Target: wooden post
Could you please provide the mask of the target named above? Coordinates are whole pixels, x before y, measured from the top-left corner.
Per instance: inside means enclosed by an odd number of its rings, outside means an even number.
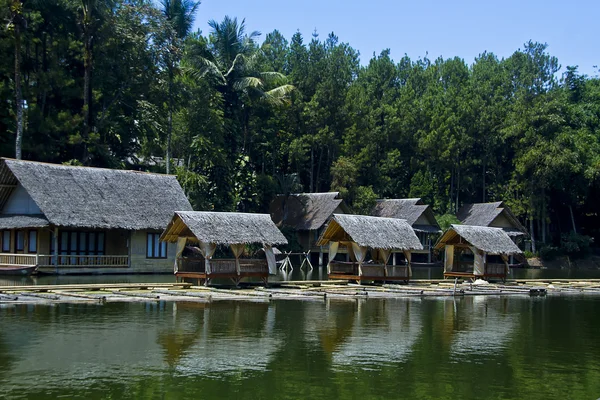
[[[58,256],[59,252],[58,245],[58,236],[59,232],[58,227],[55,227],[54,232],[54,259],[55,271],[58,275]]]
[[[397,265],[396,254],[398,253],[394,252],[392,258],[392,263],[394,266]]]
[[[324,251],[320,250],[319,255],[319,267],[323,266],[323,252]]]

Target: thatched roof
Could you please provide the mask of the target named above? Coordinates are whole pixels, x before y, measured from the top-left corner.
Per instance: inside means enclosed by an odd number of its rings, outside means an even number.
[[[497,202],[466,204],[461,207],[457,213],[457,217],[463,225],[482,226],[494,226],[494,221],[502,214],[513,226],[510,228],[504,226],[504,230],[511,236],[519,236],[527,234],[527,230],[518,220],[512,212],[509,207],[505,205],[502,201]]]
[[[522,252],[503,229],[498,228],[464,225],[451,225],[451,227],[445,232],[436,245],[436,249],[441,249],[447,244],[467,243],[489,254],[496,255],[506,255],[521,254]]]
[[[279,227],[284,226],[291,227],[296,230],[315,230],[321,228],[331,217],[338,207],[347,212],[347,208],[342,199],[339,198],[339,192],[329,192],[327,193],[305,193],[276,196],[270,205],[270,213],[273,220]]]
[[[268,214],[235,213],[217,212],[181,212],[177,211],[161,236],[161,240],[169,242],[175,242],[181,237],[194,238],[202,242],[221,244],[245,244],[256,243],[270,245],[276,245],[287,244],[287,240],[272,221]]]
[[[321,235],[316,245],[322,246],[332,241],[351,241],[356,243],[361,246],[378,249],[415,250],[422,250],[422,246],[418,238],[411,227],[405,220],[399,219],[356,215],[338,214],[334,214],[327,227]]]
[[[434,233],[441,233],[441,230],[435,218],[433,211],[429,205],[425,205],[420,198],[414,198],[410,199],[387,199],[377,200],[375,205],[370,214],[373,216],[382,217],[404,219],[412,226],[415,231]],[[415,224],[422,216],[428,222],[425,224]]]
[[[3,208],[15,187],[20,184],[40,209],[49,224],[64,227],[137,230],[150,229],[164,229],[175,210],[187,211],[192,209],[175,176],[131,171],[84,167],[79,167],[6,159],[2,159],[0,166],[0,208]]]
[[[0,229],[12,229],[35,228],[39,228],[49,226],[48,220],[42,215],[0,215]]]

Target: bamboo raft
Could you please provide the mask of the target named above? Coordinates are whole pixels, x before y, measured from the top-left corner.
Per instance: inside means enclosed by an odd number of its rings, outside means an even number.
[[[500,283],[477,284],[463,281],[435,280],[415,280],[406,285],[394,284],[366,285],[350,284],[344,281],[296,281],[274,282],[268,287],[248,284],[242,287],[216,287],[194,286],[189,283],[94,284],[17,286],[0,286],[0,305],[21,304],[90,303],[99,304],[118,302],[201,302],[224,301],[253,301],[266,302],[274,300],[303,300],[322,301],[327,298],[347,299],[370,298],[376,299],[387,298],[466,296],[553,296],[576,295],[600,295],[600,279],[528,279],[524,280],[518,279]]]

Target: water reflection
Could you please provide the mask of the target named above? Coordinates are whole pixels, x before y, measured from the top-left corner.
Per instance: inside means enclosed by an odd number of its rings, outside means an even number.
[[[216,303],[199,305],[186,303],[175,304],[173,308],[173,316],[169,327],[160,330],[157,340],[164,352],[167,363],[179,373],[191,375],[237,372],[244,370],[260,370],[264,369],[281,340],[273,335],[275,319],[275,308],[274,304],[255,302]]]
[[[0,307],[0,397],[10,399],[103,398],[233,398],[246,399],[263,398],[360,399],[397,397],[418,398],[541,398],[542,393],[551,398],[593,398],[600,390],[600,346],[598,342],[600,297],[530,299],[526,297],[466,297],[457,299],[441,298],[410,299],[298,301],[185,303],[144,303],[96,305],[22,306]]]
[[[319,322],[318,335],[322,348],[331,358],[333,366],[354,366],[364,368],[373,367],[382,362],[395,362],[405,360],[410,353],[412,347],[420,333],[422,326],[418,300],[371,300],[361,299],[356,301],[343,301],[329,300],[325,318]]]

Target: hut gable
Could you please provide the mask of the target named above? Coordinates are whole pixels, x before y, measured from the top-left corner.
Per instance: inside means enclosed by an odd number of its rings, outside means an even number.
[[[177,211],[162,235],[161,240],[169,242],[176,242],[180,236],[187,237],[193,237],[202,242],[228,245],[258,243],[269,245],[276,245],[287,244],[287,240],[273,222],[268,214],[235,213],[217,212],[183,212]]]
[[[330,192],[326,193],[307,193],[284,195],[278,195],[272,202],[270,206],[270,212],[272,220],[279,226],[287,226],[299,231],[312,230],[316,230],[321,228],[337,210],[347,212],[347,208],[337,192]]]
[[[21,185],[39,209],[49,224],[64,227],[137,230],[152,229],[164,229],[175,210],[191,210],[190,204],[174,176],[139,172],[98,168],[67,166],[20,160],[2,159],[0,167],[0,182],[2,186],[0,193],[0,205],[3,209],[8,204],[13,191]]]
[[[24,214],[28,215],[35,214],[42,214],[42,213],[38,206],[25,189],[20,183],[14,189],[5,204],[2,210],[2,214]]]
[[[443,249],[446,244],[456,244],[465,242],[489,254],[496,255],[508,255],[521,254],[522,252],[503,229],[499,228],[463,225],[452,225],[444,234],[440,239],[436,245],[436,249]]]
[[[457,214],[457,218],[465,225],[495,227],[501,227],[511,236],[518,236],[527,234],[527,230],[518,220],[507,205],[500,201],[499,202],[466,204],[462,207]]]
[[[406,221],[401,219],[377,217],[357,215],[335,214],[319,239],[317,244],[321,246],[325,245],[330,241],[352,241],[361,246],[380,249],[409,250],[422,250],[422,246],[418,238],[411,227]]]
[[[402,219],[406,220],[408,224],[412,226],[415,231],[430,232],[442,232],[436,220],[433,212],[430,206],[424,204],[420,198],[414,198],[412,199],[393,199],[377,200],[376,204],[371,212],[371,216],[381,217]]]

